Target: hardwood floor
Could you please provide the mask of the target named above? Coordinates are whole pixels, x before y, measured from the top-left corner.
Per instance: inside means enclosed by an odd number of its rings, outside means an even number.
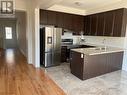
[[[0,95],[65,95],[65,94],[62,89],[59,88],[48,76],[42,69],[37,69],[32,66],[33,65],[28,65],[26,60],[25,57],[17,50],[9,49],[7,50],[0,50],[0,83]]]

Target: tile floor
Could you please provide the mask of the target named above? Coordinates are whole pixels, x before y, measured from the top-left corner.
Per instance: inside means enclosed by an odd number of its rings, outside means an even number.
[[[47,68],[45,70],[51,78],[52,79],[68,94],[66,95],[127,95],[127,72],[123,71],[118,71],[110,73],[97,77],[86,80],[83,81],[79,79],[70,73],[69,63],[68,65],[68,63],[64,63],[59,66]]]

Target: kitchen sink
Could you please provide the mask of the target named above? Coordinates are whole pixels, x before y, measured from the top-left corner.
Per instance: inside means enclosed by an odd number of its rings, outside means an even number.
[[[95,50],[107,50],[107,47],[97,47],[97,48],[93,48],[93,49],[95,49]],[[92,49],[92,48],[91,49]]]
[[[79,48],[94,48],[95,46],[83,45],[79,45]]]

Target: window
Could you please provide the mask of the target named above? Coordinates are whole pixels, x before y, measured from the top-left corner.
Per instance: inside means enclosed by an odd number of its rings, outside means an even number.
[[[12,27],[5,27],[6,39],[12,39]]]

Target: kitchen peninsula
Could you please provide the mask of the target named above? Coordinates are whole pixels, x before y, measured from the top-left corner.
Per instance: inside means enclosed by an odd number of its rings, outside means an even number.
[[[86,48],[72,49],[71,52],[70,65],[71,69],[71,73],[78,77],[79,78],[83,80],[91,78],[104,74],[115,71],[120,70],[121,70],[122,67],[123,55],[124,50],[123,49],[108,47],[97,47],[93,48]]]

